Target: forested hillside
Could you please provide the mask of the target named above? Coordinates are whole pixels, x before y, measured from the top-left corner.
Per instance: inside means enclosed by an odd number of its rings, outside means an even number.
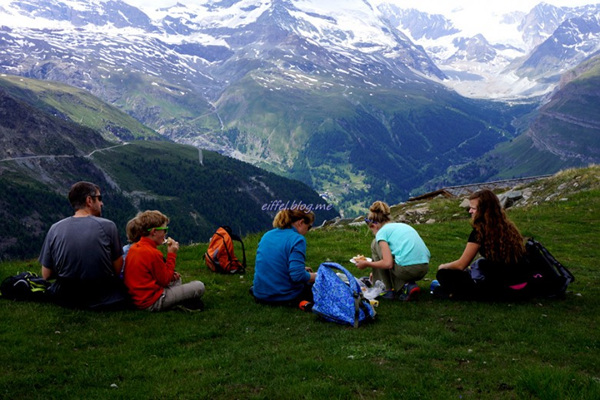
[[[201,151],[194,147],[172,143],[167,140],[119,142],[116,136],[76,123],[91,113],[95,106],[81,108],[81,97],[70,95],[57,85],[45,89],[54,92],[41,94],[33,90],[8,90],[0,88],[0,217],[5,228],[0,233],[0,259],[36,257],[47,229],[56,221],[72,214],[66,195],[71,185],[78,180],[91,181],[101,186],[105,205],[104,216],[116,222],[125,241],[125,223],[140,210],[159,209],[171,218],[172,236],[184,244],[208,240],[218,225],[229,225],[239,234],[260,231],[270,227],[274,214],[282,207],[305,206],[315,208],[318,223],[336,216],[338,212],[307,185],[270,173],[246,163],[211,152]],[[126,126],[140,126],[132,118],[119,114]],[[108,121],[99,102],[98,120]],[[57,112],[58,108],[71,111],[67,113]],[[154,132],[152,137],[161,138]]]

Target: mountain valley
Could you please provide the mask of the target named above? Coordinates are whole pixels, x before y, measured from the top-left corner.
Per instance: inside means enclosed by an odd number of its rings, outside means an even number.
[[[37,257],[43,239],[51,224],[73,213],[66,197],[69,188],[75,181],[88,180],[101,186],[105,204],[103,215],[117,224],[125,244],[125,223],[139,211],[157,208],[170,217],[173,237],[183,244],[206,242],[220,225],[229,225],[237,233],[243,235],[268,229],[276,212],[283,206],[311,208],[316,214],[316,224],[339,215],[333,205],[328,204],[312,189],[303,183],[279,176],[235,159],[162,139],[155,132],[144,140],[121,141],[118,134],[135,135],[134,127],[142,127],[134,118],[121,115],[119,111],[84,92],[62,84],[52,84],[24,78],[0,77],[0,206],[0,217],[8,228],[0,232],[0,259]],[[97,106],[95,118],[88,118],[86,122],[114,121],[115,113],[121,117],[120,131],[109,133],[73,122],[88,114],[86,104]],[[149,133],[144,126],[141,133]]]
[[[125,141],[137,138],[168,140],[227,155],[308,184],[345,215],[358,215],[375,198],[395,203],[445,183],[464,183],[497,177],[554,172],[558,169],[598,161],[596,149],[598,130],[594,113],[579,114],[575,96],[559,94],[572,87],[560,83],[599,52],[598,4],[576,7],[557,7],[542,3],[527,12],[502,15],[505,39],[464,31],[447,16],[399,7],[382,1],[359,1],[331,2],[276,0],[261,2],[246,0],[214,3],[206,1],[154,10],[136,8],[125,1],[82,0],[75,3],[62,0],[8,0],[1,7],[0,73],[63,83],[83,89],[139,121],[142,126],[123,126],[118,113],[90,127],[101,131],[103,137]],[[573,106],[560,112],[562,123],[546,123],[551,100],[563,97]],[[583,135],[573,135],[574,126],[589,126]],[[570,137],[568,153],[557,137]],[[81,110],[70,114],[85,123]],[[594,92],[593,84],[577,89]],[[593,110],[597,98],[587,97]]]

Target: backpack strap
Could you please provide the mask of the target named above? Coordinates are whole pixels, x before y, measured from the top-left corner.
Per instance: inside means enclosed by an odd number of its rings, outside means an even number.
[[[210,263],[214,266],[215,270],[214,272],[224,272],[217,260],[215,260],[207,251],[205,254],[206,259],[207,257],[209,261],[210,259]]]
[[[561,277],[565,279],[567,285],[575,281],[575,277],[573,275],[562,263],[557,260],[543,244],[538,241],[533,237],[527,238],[526,249],[529,250],[532,248],[538,251],[541,256],[550,264],[554,267],[553,271],[557,277]]]
[[[354,324],[354,328],[358,328],[359,324],[360,308],[361,300],[359,295],[357,292],[353,292],[353,293],[355,308]]]
[[[207,251],[205,254],[210,260],[214,266],[216,271],[217,270],[222,273],[227,273],[227,272],[220,264],[218,260],[213,259],[213,258]],[[214,239],[214,236],[219,236],[224,243],[224,236],[217,231],[216,231],[213,236]],[[227,251],[229,256],[231,256],[230,255],[227,249],[227,246],[224,246],[226,251]],[[224,227],[227,228],[229,227]]]
[[[369,308],[365,303],[366,299],[362,293],[353,292],[353,296],[355,300],[355,311],[354,328],[358,327],[359,323],[360,310],[362,310],[365,316],[365,320],[372,320],[374,319]]]
[[[242,247],[242,263],[243,271],[241,272],[245,272],[246,266],[246,258],[245,249],[243,241],[239,235],[235,234],[229,226],[222,226],[222,228],[226,230],[230,236],[232,240],[234,240],[240,242]]]

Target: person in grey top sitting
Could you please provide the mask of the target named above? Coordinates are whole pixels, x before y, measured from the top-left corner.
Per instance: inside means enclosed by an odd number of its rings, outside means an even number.
[[[103,204],[100,189],[96,184],[81,181],[76,183],[71,187],[68,195],[69,201],[74,210],[74,215],[61,220],[51,226],[44,241],[39,258],[42,277],[47,280],[56,278],[48,290],[50,299],[64,306],[101,310],[106,309],[118,309],[128,307],[130,303],[125,286],[119,276],[123,263],[123,252],[116,225],[110,220],[101,218]]]

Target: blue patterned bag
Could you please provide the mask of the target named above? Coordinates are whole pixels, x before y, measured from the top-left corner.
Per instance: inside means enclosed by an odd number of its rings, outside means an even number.
[[[314,305],[312,309],[313,312],[326,320],[341,324],[345,324],[356,327],[360,324],[373,319],[376,313],[368,300],[363,297],[362,290],[355,277],[347,270],[342,266],[336,263],[327,262],[320,265],[317,274],[316,280],[313,286]],[[336,272],[340,272],[347,278],[348,283],[341,279]]]

